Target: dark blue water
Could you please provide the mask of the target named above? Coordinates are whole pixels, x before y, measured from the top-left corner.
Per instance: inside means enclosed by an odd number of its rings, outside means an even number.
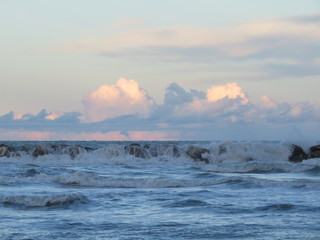
[[[195,160],[183,153],[190,143],[177,143],[179,154],[167,143],[150,143],[150,145],[163,145],[157,157],[152,156],[144,158],[128,154],[128,150],[122,150],[125,144],[93,142],[85,143],[69,143],[92,147],[90,151],[81,152],[74,157],[54,152],[35,157],[30,152],[33,145],[25,151],[20,149],[19,155],[0,158],[0,239],[7,239],[271,239],[320,239],[320,159],[312,159],[299,163],[290,163],[283,158],[287,153],[286,144],[274,143],[265,144],[259,143],[230,143],[229,155],[217,157],[214,150],[217,144],[201,143],[196,145],[210,149],[209,163]],[[26,143],[15,143],[16,148]],[[249,159],[245,152],[250,155]]]

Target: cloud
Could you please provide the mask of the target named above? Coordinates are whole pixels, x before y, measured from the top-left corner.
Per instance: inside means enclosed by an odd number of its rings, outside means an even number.
[[[191,89],[187,90],[175,83],[170,84],[167,88],[163,104],[158,105],[136,81],[122,78],[115,85],[103,85],[95,91],[85,94],[83,99],[84,107],[83,113],[77,112],[61,113],[57,114],[43,109],[37,115],[27,114],[16,115],[13,111],[0,117],[0,138],[4,140],[124,140],[130,141],[143,140],[224,140],[228,139],[235,140],[280,140],[293,137],[302,137],[317,139],[319,133],[315,130],[320,128],[320,102],[287,102],[279,103],[266,96],[262,96],[258,104],[251,102],[244,90],[235,82],[217,86],[213,86],[204,91]],[[84,118],[88,121],[80,121]]]
[[[176,83],[172,83],[167,87],[164,99],[164,104],[167,105],[180,105],[184,103],[192,102],[193,101],[196,99],[203,99],[205,98],[205,94],[204,92],[198,91],[193,89],[188,92]]]
[[[229,69],[234,68],[237,72],[238,78],[255,72],[255,79],[274,79],[278,77],[289,76],[299,77],[320,75],[319,66],[315,64],[320,48],[320,41],[319,14],[309,15],[249,22],[226,28],[214,28],[184,25],[151,27],[147,25],[136,25],[136,27],[121,31],[115,31],[103,37],[97,37],[93,36],[67,43],[60,47],[62,51],[71,53],[88,52],[112,59],[117,58],[144,62],[159,61],[179,64],[184,63],[200,63],[204,65],[215,63],[214,67],[210,65],[210,70],[217,68],[222,65]],[[243,65],[247,65],[248,70],[244,73]],[[267,62],[272,58],[274,62]]]
[[[301,23],[320,23],[320,14],[315,14],[313,15],[306,15],[297,17],[293,17],[289,18],[289,20]]]
[[[100,87],[96,90],[92,92],[85,94],[82,101],[85,107],[84,112],[85,117],[86,121],[92,122],[96,122],[111,118],[113,118],[124,115],[136,114],[142,117],[147,117],[155,103],[153,99],[149,97],[145,90],[141,89],[139,85],[136,81],[132,80],[128,80],[124,78],[120,78],[115,85],[104,85]]]
[[[60,113],[56,112],[52,112],[44,118],[46,118],[46,119],[50,120],[54,120],[60,117],[62,115]]]
[[[218,119],[223,120],[230,117],[230,114],[244,107],[242,105],[248,104],[248,98],[244,92],[235,82],[224,85],[210,87],[206,92],[194,90],[187,91],[177,84],[176,83],[170,84],[166,91],[164,101],[164,105],[157,109],[159,117],[166,116],[171,119],[174,118],[174,122],[178,119],[183,122],[194,123],[195,121],[198,123],[209,121],[214,122],[218,120]]]
[[[145,27],[137,28],[133,30],[117,33],[104,37],[83,39],[77,42],[71,43],[64,47],[65,50],[76,51],[91,51],[109,56],[132,56],[139,57],[161,56],[168,59],[181,57],[180,58],[186,60],[192,60],[193,57],[204,56],[215,58],[238,58],[251,56],[274,49],[280,49],[287,46],[289,48],[295,46],[306,47],[311,44],[319,47],[320,36],[319,21],[320,15],[311,15],[280,19],[274,19],[248,23],[229,28],[220,29],[183,26],[169,26],[149,28]],[[289,51],[285,53],[290,56],[295,53]],[[284,54],[283,50],[280,54]]]
[[[124,134],[119,131],[114,131],[105,133],[101,132],[82,132],[76,133],[72,132],[52,131],[38,131],[16,130],[8,130],[0,129],[1,139],[7,140],[36,141],[45,141],[62,140],[77,141],[81,140],[86,141],[142,141],[140,140],[149,141],[166,141],[175,140],[178,134],[170,132],[150,131],[134,131],[128,132]]]
[[[277,103],[273,101],[270,97],[266,96],[262,96],[260,99],[263,107],[268,108],[270,109],[275,108],[277,107]]]
[[[207,90],[207,100],[210,102],[215,102],[224,98],[228,98],[233,99],[239,98],[242,99],[242,103],[244,104],[248,103],[248,99],[243,91],[237,84],[238,83],[233,82],[225,85],[218,86],[214,86]]]

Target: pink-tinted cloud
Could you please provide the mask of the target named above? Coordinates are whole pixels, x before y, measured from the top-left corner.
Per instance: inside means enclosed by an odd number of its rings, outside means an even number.
[[[225,85],[217,86],[213,86],[207,90],[207,100],[210,102],[215,102],[224,98],[228,98],[233,99],[240,98],[242,103],[244,104],[248,103],[248,99],[246,95],[242,89],[237,85],[238,84],[234,82]]]
[[[142,140],[147,141],[171,141],[179,139],[180,136],[178,132],[176,131],[133,131],[128,133],[129,137],[129,140],[136,141]]]
[[[154,100],[148,96],[145,90],[141,89],[139,85],[136,81],[132,80],[128,80],[124,78],[120,78],[115,85],[104,85],[100,87],[96,90],[90,93],[86,93],[82,101],[85,107],[84,111],[85,119],[89,122],[96,122],[111,118],[120,117],[118,116],[133,114],[139,115],[141,117],[147,117],[150,113],[151,109],[155,104]]]
[[[22,114],[15,114],[13,118],[15,119],[13,120],[23,119],[24,117],[24,115]]]
[[[1,139],[1,140],[16,141],[14,140],[27,141],[40,141],[47,140],[51,139],[51,137],[53,133],[46,131],[35,131],[21,130],[23,129],[17,130],[8,130],[0,129]]]
[[[130,131],[124,134],[119,131],[113,131],[105,133],[101,132],[79,132],[81,133],[73,132],[49,131],[36,131],[14,130],[4,130],[0,129],[1,138],[0,140],[4,140],[39,141],[64,140],[75,141],[79,140],[92,141],[152,141],[165,141],[176,140],[179,136],[178,132],[155,131]]]
[[[273,101],[270,97],[266,96],[262,96],[260,99],[261,102],[263,107],[270,108],[275,108],[277,107],[277,103]]]
[[[169,132],[161,131],[130,131],[125,133],[125,134],[119,131],[113,131],[111,132],[104,133],[100,132],[92,132],[72,133],[66,134],[62,133],[58,134],[64,139],[73,140],[87,140],[110,141],[152,141],[159,140],[157,141],[172,140],[176,140],[175,136],[178,134]]]
[[[62,115],[60,113],[56,112],[52,112],[47,116],[46,115],[45,119],[52,120],[54,120],[60,117]]]
[[[188,92],[179,86],[172,87],[167,89],[167,92],[165,102],[169,105],[168,101],[171,100],[174,102],[181,104],[175,104],[174,107],[173,115],[178,116],[192,116],[196,115],[209,117],[218,116],[227,112],[237,111],[243,105],[247,104],[249,101],[245,93],[242,88],[237,85],[238,84],[234,82],[223,85],[213,86],[206,90],[206,92],[202,92],[194,90]],[[235,121],[236,117],[231,117],[232,121]]]
[[[42,110],[37,115],[27,114],[18,116],[11,112],[0,117],[0,140],[100,140],[109,141],[170,140],[194,140],[249,139],[266,139],[281,140],[286,136],[297,135],[311,137],[315,139],[319,137],[316,129],[320,129],[320,102],[309,102],[279,103],[266,96],[262,96],[259,103],[250,102],[245,92],[238,84],[234,83],[209,87],[206,91],[196,90],[186,90],[174,82],[167,88],[163,105],[158,105],[151,99],[146,91],[142,90],[136,81],[124,79],[120,79],[115,85],[103,85],[95,91],[87,94],[83,100],[85,109],[83,117],[79,112],[63,113],[58,115]],[[86,118],[88,122],[81,122],[79,118]]]

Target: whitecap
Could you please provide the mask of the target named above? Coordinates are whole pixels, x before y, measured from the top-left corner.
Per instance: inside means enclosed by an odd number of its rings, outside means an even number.
[[[8,196],[0,198],[0,201],[5,204],[20,205],[22,205],[28,207],[46,207],[50,206],[67,204],[72,203],[75,201],[85,198],[85,196],[81,194],[73,193],[74,194],[70,194],[48,195],[24,195]]]

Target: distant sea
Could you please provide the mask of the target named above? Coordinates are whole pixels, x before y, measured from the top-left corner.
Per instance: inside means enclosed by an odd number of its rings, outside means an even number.
[[[320,158],[311,158],[298,163],[287,160],[292,152],[292,145],[285,142],[254,141],[250,142],[103,142],[96,141],[80,142],[59,142],[0,142],[0,239],[8,240],[23,239],[27,240],[50,239],[169,239],[262,239],[269,240],[282,239],[313,240],[320,239]],[[306,152],[310,146],[302,144]]]

